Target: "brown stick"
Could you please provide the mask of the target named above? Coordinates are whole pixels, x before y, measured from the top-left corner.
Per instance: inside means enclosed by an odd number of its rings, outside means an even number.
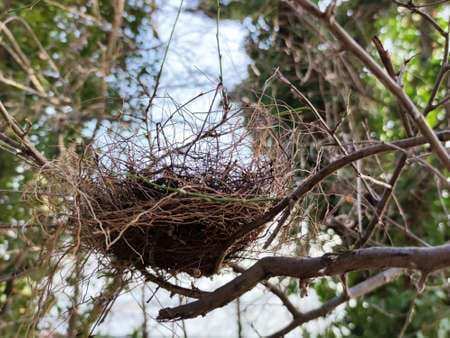
[[[157,276],[152,274],[143,268],[139,270],[143,275],[146,280],[154,283],[166,290],[171,292],[171,295],[176,294],[181,295],[187,297],[198,299],[205,295],[209,293],[209,292],[198,290],[200,289],[192,289],[186,288],[170,283],[163,279]]]
[[[371,238],[375,232],[376,228],[383,216],[385,212],[387,205],[394,190],[397,181],[403,169],[406,162],[407,157],[405,154],[401,154],[391,178],[389,182],[390,188],[385,188],[381,200],[377,203],[376,210],[375,214],[370,223],[366,229],[364,235],[360,239],[355,245],[355,248],[359,248],[364,246]]]
[[[280,288],[273,284],[268,281],[264,281],[260,284],[262,284],[272,293],[277,297],[291,314],[294,318],[296,318],[302,315],[301,313],[294,305],[289,299],[287,294],[283,292]],[[235,272],[241,273],[245,272],[245,269],[237,264],[235,264],[231,263],[230,265]]]
[[[7,123],[21,143],[24,148],[25,148],[32,158],[38,165],[43,166],[49,162],[42,153],[38,151],[32,143],[28,139],[25,133],[15,120],[8,112],[0,100],[0,114]]]
[[[402,274],[402,269],[394,268],[384,271],[350,288],[347,294],[344,293],[328,301],[318,308],[307,312],[303,313],[301,317],[295,318],[284,328],[267,337],[268,338],[274,338],[281,337],[303,324],[314,319],[327,315],[338,306],[344,303],[350,299],[358,298],[367,294],[382,286],[391,282],[397,278]]]

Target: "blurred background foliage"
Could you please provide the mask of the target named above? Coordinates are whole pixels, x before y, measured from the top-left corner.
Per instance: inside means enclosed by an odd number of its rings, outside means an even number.
[[[0,36],[0,97],[8,109],[23,126],[31,125],[30,138],[50,159],[57,157],[59,147],[74,143],[79,145],[91,142],[102,121],[114,122],[124,102],[117,96],[118,84],[108,79],[111,74],[126,74],[120,79],[126,83],[128,77],[157,76],[158,64],[151,61],[136,75],[130,69],[130,59],[138,57],[144,47],[136,37],[143,28],[158,42],[157,29],[152,26],[151,16],[159,9],[153,1],[126,1],[121,33],[113,47],[109,46],[114,18],[113,1],[102,0],[90,1],[77,0],[51,1],[3,0],[0,4],[0,20],[6,22],[13,39],[4,33]],[[308,16],[299,16],[282,1],[245,0],[237,1],[222,1],[220,8],[221,20],[239,20],[247,31],[245,49],[251,59],[247,79],[234,88],[231,97],[246,109],[261,105],[277,114],[288,110],[292,119],[285,124],[300,122],[307,126],[297,145],[302,149],[298,165],[304,175],[314,168],[320,155],[324,165],[333,159],[328,151],[324,158],[318,149],[326,149],[324,133],[310,133],[318,123],[314,114],[292,94],[287,85],[272,77],[276,68],[300,90],[304,93],[346,143],[352,137],[387,141],[406,136],[399,120],[397,103],[353,57],[340,48],[330,35]],[[373,57],[380,59],[371,39],[377,35],[391,55],[395,70],[400,73],[406,91],[419,107],[426,108],[441,63],[444,40],[422,17],[385,0],[348,0],[337,6],[336,18]],[[28,167],[15,155],[2,150],[0,154],[0,337],[21,337],[38,329],[29,323],[36,310],[31,287],[42,278],[43,271],[32,270],[40,260],[35,247],[40,239],[38,229],[24,227],[32,210],[22,208],[20,192],[31,175]],[[416,296],[414,275],[406,276],[360,300],[345,306],[345,313],[320,337],[392,337],[400,334],[414,303],[412,320],[404,333],[404,337],[448,337],[450,333],[450,302],[448,282],[441,276],[434,276],[423,293]],[[405,170],[396,188],[396,201],[388,210],[383,230],[375,237],[376,243],[400,245],[438,245],[450,240],[449,213],[450,203],[449,192],[440,188],[423,165],[410,165]],[[307,254],[312,241],[321,247],[340,231],[326,222],[329,213],[356,224],[354,177],[349,169],[348,178],[324,183],[330,193],[326,195],[315,194],[303,201],[302,210],[315,210],[307,215],[310,236],[306,240],[295,233],[289,234],[297,239],[295,253]],[[327,277],[311,284],[323,302],[339,294],[338,281]],[[444,105],[428,114],[428,121],[434,128],[449,128],[450,106]],[[394,170],[394,156],[363,162],[381,177]],[[446,30],[450,10],[447,4],[423,8]],[[200,0],[189,8],[215,19],[218,13],[216,0]],[[72,325],[84,325],[89,318],[89,309],[72,317]],[[367,277],[369,273],[351,273],[349,280],[350,286]],[[295,280],[285,290],[293,295],[301,292]],[[438,91],[437,100],[446,97],[448,85]],[[156,42],[153,48],[156,60],[163,52]],[[365,222],[370,219],[371,208],[363,209]],[[76,287],[78,275],[67,281]],[[428,164],[437,165],[436,161],[426,158]],[[56,305],[49,302],[44,312]],[[375,185],[374,189],[379,195],[382,190]],[[26,73],[31,67],[37,74]],[[30,241],[23,241],[22,231]],[[72,310],[60,307],[60,312]]]
[[[145,30],[150,32],[148,38],[154,42],[159,40],[151,22],[156,6],[154,2],[134,1],[124,1],[124,15],[120,19],[118,32],[114,33],[114,7],[122,1],[89,1],[75,0],[55,1],[1,0],[0,5],[0,19],[3,23],[0,39],[0,98],[6,107],[25,129],[30,126],[29,137],[48,158],[55,159],[61,149],[68,145],[79,146],[91,143],[103,122],[114,123],[122,107],[122,99],[116,94],[120,86],[126,84],[134,74],[129,71],[129,60],[140,56],[149,48],[154,49],[156,55],[160,56],[160,49],[146,46],[136,37]],[[38,310],[33,287],[42,280],[48,271],[39,252],[43,244],[39,229],[29,223],[33,210],[23,208],[21,193],[32,174],[32,169],[13,153],[1,149],[0,154],[0,337],[16,337],[35,336],[38,332],[33,319]],[[68,337],[77,332],[76,327],[88,326],[89,312],[80,313],[74,308],[60,307],[51,296],[39,309],[42,316],[53,310],[60,313],[69,311]],[[73,305],[77,305],[79,294],[78,285],[83,276],[73,275],[67,278],[68,285],[73,285]],[[124,74],[119,84],[108,77],[119,73]],[[0,127],[2,132],[7,130],[2,120]]]
[[[298,15],[284,1],[232,0],[221,6],[221,19],[238,20],[247,28],[246,50],[251,60],[248,70],[248,78],[234,90],[234,98],[249,108],[260,103],[278,115],[281,107],[286,107],[301,116],[293,115],[306,124],[316,122],[316,117],[290,90],[286,84],[273,80],[268,83],[277,68],[308,98],[325,118],[332,129],[336,127],[344,142],[355,136],[361,139],[375,139],[387,141],[406,136],[399,117],[397,102],[349,53],[345,53],[328,32],[307,15]],[[337,21],[377,60],[381,60],[372,40],[376,35],[390,53],[394,68],[398,72],[407,93],[422,110],[427,106],[442,60],[445,40],[423,17],[397,5],[391,1],[352,0],[339,3],[336,12]],[[406,276],[393,283],[356,302],[346,306],[345,316],[330,327],[322,337],[393,337],[399,335],[413,303],[415,307],[410,324],[404,333],[405,337],[446,337],[450,333],[448,281],[443,277],[433,278],[432,285],[416,298],[413,276]],[[376,241],[381,244],[409,245],[442,244],[450,239],[449,213],[450,201],[447,191],[439,187],[422,165],[407,167],[398,183],[395,193],[396,201],[388,210],[383,230],[377,234]],[[357,219],[356,210],[345,203],[338,204],[346,194],[354,201],[356,194],[350,181],[347,186],[328,180],[327,186],[332,193],[315,197],[304,202],[303,209],[314,203],[319,211],[309,219],[321,230],[315,240],[327,239],[338,229],[331,229],[324,215],[334,208],[334,214]],[[314,168],[318,150],[321,146],[320,135],[313,137],[307,131],[300,139],[304,158],[300,167],[304,169]],[[429,113],[426,119],[435,128],[448,128],[450,119],[450,106],[446,104]],[[445,30],[448,24],[450,9],[447,4],[421,8]],[[314,283],[316,291],[324,302],[339,294],[335,280],[329,278]],[[389,156],[378,162],[366,161],[363,166],[379,167],[379,174],[394,171],[395,159]],[[215,0],[202,0],[197,7],[211,18],[218,14]],[[368,273],[351,273],[349,281],[350,286],[366,277]],[[425,242],[421,243],[393,224],[405,226]],[[448,85],[443,85],[436,96],[439,101],[448,95]],[[287,290],[292,293],[298,292],[294,282]],[[328,162],[333,157],[324,155],[321,161]],[[305,243],[299,240],[298,245],[304,248]]]

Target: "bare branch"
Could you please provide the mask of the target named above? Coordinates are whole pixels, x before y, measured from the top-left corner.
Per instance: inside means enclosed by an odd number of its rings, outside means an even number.
[[[389,182],[390,188],[385,188],[381,199],[377,204],[376,208],[376,212],[371,222],[368,226],[363,237],[356,243],[355,247],[358,248],[364,246],[370,239],[374,233],[378,224],[382,218],[389,200],[394,190],[395,185],[405,165],[407,157],[405,154],[401,154],[391,178]]]
[[[17,137],[21,142],[22,146],[23,146],[38,165],[42,166],[48,163],[48,161],[42,153],[38,151],[32,143],[28,139],[26,134],[11,115],[8,112],[0,100],[0,114],[7,123]]]
[[[161,278],[152,274],[145,269],[141,269],[141,272],[144,276],[146,280],[152,282],[156,284],[162,288],[168,291],[172,294],[176,294],[192,298],[198,299],[207,294],[208,292],[193,288],[191,289],[172,284]]]
[[[301,317],[295,319],[284,328],[267,337],[270,338],[282,337],[299,326],[307,322],[320,317],[325,316],[336,308],[350,299],[355,299],[363,296],[373,291],[378,288],[391,282],[397,278],[402,274],[402,269],[393,268],[384,271],[356,285],[349,289],[347,294],[343,294],[328,301],[318,308],[307,312],[303,313]]]
[[[407,3],[403,3],[400,1],[394,0],[394,4],[395,2],[399,7],[403,7],[408,9],[413,12],[416,13],[421,16],[433,26],[433,28],[437,31],[445,38],[447,38],[447,34],[431,16],[427,13],[420,9],[410,1]]]
[[[326,122],[322,117],[314,106],[302,92],[296,88],[278,69],[276,74],[279,79],[284,83],[290,87],[292,93],[298,98],[306,104],[313,112],[316,117],[320,122],[322,126],[330,137],[332,138],[344,156],[349,154],[341,141],[336,135],[334,131],[330,128]],[[375,194],[366,181],[367,176],[363,175],[354,163],[351,163],[352,168],[354,169],[358,176],[364,184],[366,189],[373,199],[375,198]]]
[[[244,235],[270,221],[278,214],[284,210],[291,203],[299,200],[307,193],[326,178],[338,170],[353,162],[366,157],[385,152],[395,150],[410,148],[427,142],[426,137],[413,137],[393,142],[390,144],[382,143],[360,149],[348,155],[342,157],[326,166],[314,174],[304,179],[298,187],[289,195],[284,198],[278,203],[270,209],[256,221],[242,227],[239,233],[240,234]],[[437,136],[444,141],[450,139],[450,131],[437,132]]]
[[[224,306],[251,289],[260,282],[274,276],[288,276],[304,280],[317,277],[337,275],[352,271],[386,268],[404,268],[420,270],[426,274],[430,272],[450,266],[450,244],[428,248],[416,247],[376,247],[358,250],[342,254],[327,254],[323,256],[311,258],[283,257],[264,257],[251,267],[233,280],[197,301],[176,307],[163,309],[159,313],[158,320],[175,320],[193,318],[207,313],[217,308]]]
[[[268,281],[263,281],[262,284],[279,299],[286,308],[291,314],[293,318],[297,318],[302,315],[301,313],[290,300],[289,298],[280,288],[273,284]],[[237,272],[241,273],[245,272],[245,269],[237,264],[230,264],[230,265],[236,273]]]

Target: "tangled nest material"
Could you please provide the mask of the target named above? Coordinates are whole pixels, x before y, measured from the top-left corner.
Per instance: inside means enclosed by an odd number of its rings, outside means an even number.
[[[189,170],[175,170],[167,167],[158,174],[150,172],[128,172],[126,177],[102,173],[98,175],[85,177],[80,181],[79,190],[90,199],[81,196],[77,198],[77,210],[73,211],[70,222],[75,232],[79,225],[82,246],[115,258],[117,263],[138,269],[152,268],[172,273],[185,272],[196,277],[214,274],[223,262],[235,258],[256,239],[261,229],[249,233],[242,237],[235,237],[241,227],[262,215],[272,204],[275,199],[269,197],[268,189],[272,178],[267,171],[262,169],[251,172],[235,166],[217,169],[205,168],[192,174]]]
[[[123,270],[142,272],[149,268],[159,273],[177,274],[183,272],[195,277],[212,275],[228,262],[243,257],[263,231],[264,226],[243,234],[241,228],[255,221],[277,202],[280,194],[274,186],[284,187],[286,172],[277,167],[269,157],[254,157],[244,162],[236,159],[236,152],[242,152],[235,140],[224,144],[210,129],[201,134],[193,134],[195,139],[181,146],[166,144],[163,148],[160,143],[157,150],[134,144],[129,139],[114,142],[101,152],[93,149],[81,156],[68,152],[65,157],[43,172],[48,196],[70,196],[63,202],[67,229],[72,235],[74,247],[90,252],[94,252],[107,259],[110,266],[119,267]],[[47,203],[55,207],[59,202],[47,198]]]

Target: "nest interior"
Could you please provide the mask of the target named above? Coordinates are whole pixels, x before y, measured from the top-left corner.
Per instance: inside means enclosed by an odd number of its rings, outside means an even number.
[[[126,175],[117,175],[102,173],[91,174],[81,179],[79,188],[82,193],[77,197],[76,210],[72,212],[71,222],[84,247],[102,254],[132,270],[149,268],[173,274],[185,272],[195,277],[208,276],[216,273],[221,264],[234,259],[240,258],[258,237],[262,229],[260,228],[238,238],[236,234],[244,225],[255,220],[271,206],[275,200],[270,194],[272,175],[268,167],[256,170],[247,170],[237,166],[233,168],[228,167],[198,171],[194,173],[166,168],[157,172],[128,170]]]

